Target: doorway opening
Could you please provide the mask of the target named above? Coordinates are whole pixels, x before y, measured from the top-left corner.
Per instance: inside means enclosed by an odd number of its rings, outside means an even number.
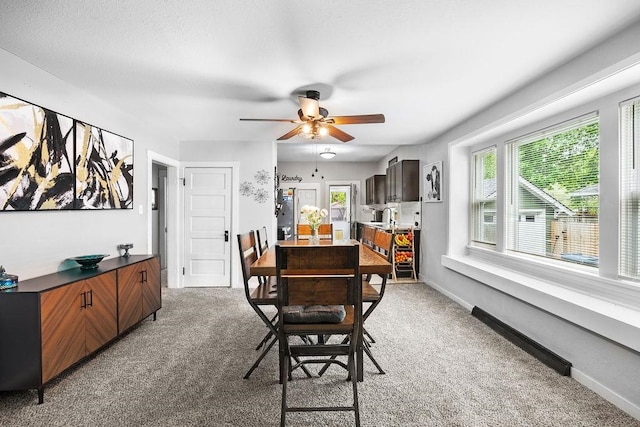
[[[179,229],[178,224],[179,219],[178,202],[178,176],[179,162],[175,160],[148,150],[147,155],[148,187],[146,193],[148,197],[147,205],[150,210],[147,216],[147,246],[146,253],[160,254],[162,285],[173,288],[180,287],[180,278],[178,264],[177,246]]]

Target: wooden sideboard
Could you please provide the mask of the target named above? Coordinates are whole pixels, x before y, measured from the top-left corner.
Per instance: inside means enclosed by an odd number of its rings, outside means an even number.
[[[38,389],[38,403],[44,402],[44,385],[65,370],[99,349],[151,314],[155,320],[157,311],[161,308],[160,264],[158,256],[146,255],[132,255],[127,258],[120,257],[104,260],[93,270],[71,269],[19,282],[19,287],[0,291],[0,391]]]

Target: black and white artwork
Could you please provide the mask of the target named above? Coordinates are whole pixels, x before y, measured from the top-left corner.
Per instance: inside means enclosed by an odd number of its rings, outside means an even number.
[[[424,193],[423,200],[426,202],[443,202],[443,189],[442,160],[425,165],[423,168],[423,183]]]
[[[0,210],[7,211],[72,209],[74,204],[73,119],[0,92]]]
[[[0,92],[0,211],[31,211],[81,209],[131,209],[133,204],[133,141],[129,139]]]
[[[130,209],[133,205],[133,141],[121,136],[76,120],[76,144],[75,148],[76,186],[76,209]]]

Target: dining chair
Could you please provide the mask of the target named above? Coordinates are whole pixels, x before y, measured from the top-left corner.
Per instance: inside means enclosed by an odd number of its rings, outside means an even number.
[[[256,238],[259,254],[261,256],[265,254],[269,250],[269,245],[267,237],[267,230],[265,226],[260,229],[255,231]],[[271,287],[271,292],[275,294],[275,289],[276,283],[275,276],[271,277],[267,276],[260,276],[258,280],[262,283],[269,283]]]
[[[362,296],[363,304],[369,304],[363,314],[363,321],[362,332],[369,340],[363,338],[362,343],[362,350],[368,357],[377,369],[380,374],[385,374],[385,372],[372,354],[370,344],[376,342],[375,340],[365,328],[365,321],[371,314],[381,301],[385,291],[388,274],[378,274],[381,280],[381,283],[372,283],[372,275],[364,275],[361,281],[362,285]],[[394,234],[382,230],[374,229],[374,236],[372,240],[373,251],[379,256],[391,263],[392,254],[393,250]],[[330,365],[326,364],[319,370],[319,375],[323,375]],[[358,369],[362,370],[362,363],[360,360]]]
[[[293,412],[336,411],[354,411],[356,427],[360,425],[356,365],[355,358],[361,337],[362,315],[362,288],[359,270],[359,244],[352,244],[325,246],[286,246],[276,245],[276,266],[278,285],[277,299],[280,367],[282,383],[281,426],[285,426],[286,414]],[[328,406],[289,406],[287,402],[287,384],[293,379],[292,371],[302,364],[336,364],[346,369],[352,385],[353,403],[348,405]],[[335,343],[327,341],[310,344],[294,337],[345,335],[348,339]],[[291,362],[294,356],[299,357],[296,363]],[[338,357],[347,358],[346,363]]]
[[[364,226],[362,230],[362,236],[361,240],[362,244],[363,244],[371,248],[373,248],[376,229],[373,227],[368,226]]]
[[[383,297],[385,292],[388,274],[378,275],[382,281],[378,284],[372,284],[372,277],[368,276],[362,280],[362,287],[363,303],[369,304],[363,315],[363,334],[369,339],[363,341],[363,350],[378,370],[380,374],[384,374],[384,371],[371,353],[370,344],[376,342],[364,326],[364,323],[380,303]],[[393,255],[393,251],[394,233],[376,229],[373,241],[373,248],[376,254],[382,257],[391,263]]]
[[[256,235],[258,247],[260,255],[262,255],[268,250],[269,246],[267,235],[267,230],[265,225],[261,229],[257,230],[256,231]]]
[[[255,349],[258,350],[264,346],[262,351],[258,358],[243,378],[248,379],[253,371],[255,370],[262,360],[277,341],[278,337],[277,330],[277,313],[270,319],[262,308],[277,306],[277,295],[271,288],[269,281],[263,281],[259,276],[257,286],[251,287],[250,278],[251,280],[250,270],[251,264],[257,260],[259,256],[254,231],[252,230],[245,233],[239,234],[237,236],[240,255],[240,263],[243,277],[245,294],[246,298],[250,305],[268,328],[268,332]]]
[[[324,240],[329,239],[333,239],[333,224],[320,224],[318,231],[319,238]],[[309,239],[311,235],[311,227],[307,224],[298,224],[297,229],[297,235],[298,239]]]

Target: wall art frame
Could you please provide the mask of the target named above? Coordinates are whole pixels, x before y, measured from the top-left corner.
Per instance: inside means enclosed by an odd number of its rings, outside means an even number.
[[[443,172],[443,161],[436,161],[423,166],[423,201],[431,203],[438,202],[443,202],[444,187]]]
[[[106,209],[133,209],[133,161],[134,145],[132,140],[12,96],[0,91],[0,211],[28,211]]]

